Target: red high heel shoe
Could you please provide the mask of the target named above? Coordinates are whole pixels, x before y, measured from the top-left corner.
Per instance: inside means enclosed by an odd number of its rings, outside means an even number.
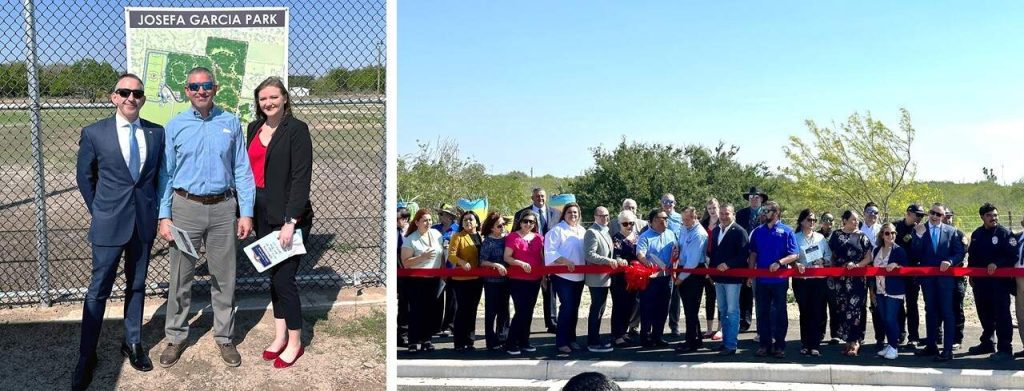
[[[279,357],[275,359],[273,366],[279,369],[287,368],[295,364],[300,357],[304,354],[304,347],[300,345],[300,350],[293,361],[289,363],[284,361]]]
[[[268,361],[272,361],[278,358],[279,355],[284,351],[287,346],[286,343],[285,345],[281,347],[279,351],[275,352],[267,350],[263,351],[262,356],[263,360]]]

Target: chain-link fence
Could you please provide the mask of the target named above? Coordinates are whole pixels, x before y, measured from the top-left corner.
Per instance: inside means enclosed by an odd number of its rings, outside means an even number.
[[[296,117],[308,122],[315,147],[311,197],[316,217],[297,278],[303,287],[336,289],[347,284],[383,284],[385,271],[384,188],[385,157],[384,110],[385,0],[207,1],[186,0],[142,1],[7,0],[0,14],[4,22],[0,27],[0,204],[0,307],[82,300],[91,275],[91,248],[86,239],[90,218],[75,183],[76,144],[82,127],[113,114],[113,107],[106,98],[118,74],[126,71],[125,7],[289,7],[288,76]],[[159,238],[154,245],[147,282],[149,294],[166,294],[169,279],[168,244]],[[237,289],[262,291],[269,288],[269,277],[256,271],[239,250]],[[205,259],[197,269],[197,290],[209,290]],[[125,282],[119,271],[113,296],[120,296]]]

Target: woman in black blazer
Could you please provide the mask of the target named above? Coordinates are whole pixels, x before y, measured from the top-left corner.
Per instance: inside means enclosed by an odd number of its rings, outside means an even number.
[[[301,229],[302,241],[307,244],[313,215],[309,197],[312,165],[312,146],[308,126],[292,116],[289,94],[282,81],[276,77],[269,77],[255,89],[257,119],[248,125],[247,138],[248,152],[256,183],[256,194],[254,218],[256,236],[262,237],[279,230],[281,246],[287,247],[291,245],[295,231]],[[274,360],[274,368],[286,368],[294,364],[304,351],[301,341],[302,316],[295,275],[300,263],[300,256],[296,255],[271,268],[271,292],[275,323],[275,339],[262,354],[265,361]]]

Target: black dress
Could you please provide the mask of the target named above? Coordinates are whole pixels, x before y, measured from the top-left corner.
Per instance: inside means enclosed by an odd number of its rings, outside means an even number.
[[[840,321],[838,333],[840,338],[848,342],[860,342],[864,336],[865,326],[862,322],[866,304],[866,286],[864,277],[836,277],[827,279],[827,286],[836,294],[838,305],[838,314]],[[864,259],[864,255],[871,251],[872,246],[866,234],[858,230],[851,233],[847,233],[841,230],[834,230],[829,240],[829,246],[833,255],[832,266],[843,267],[849,262],[858,263]]]

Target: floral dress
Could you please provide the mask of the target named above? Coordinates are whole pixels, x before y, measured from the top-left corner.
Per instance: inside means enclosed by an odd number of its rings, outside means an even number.
[[[837,298],[838,308],[836,312],[839,318],[839,337],[848,342],[860,342],[864,337],[865,329],[866,285],[864,277],[834,277],[827,280],[828,288],[833,291]],[[872,248],[870,241],[864,233],[858,230],[848,233],[841,230],[834,230],[829,240],[829,247],[832,253],[832,264],[827,266],[843,267],[850,262],[859,263]]]

